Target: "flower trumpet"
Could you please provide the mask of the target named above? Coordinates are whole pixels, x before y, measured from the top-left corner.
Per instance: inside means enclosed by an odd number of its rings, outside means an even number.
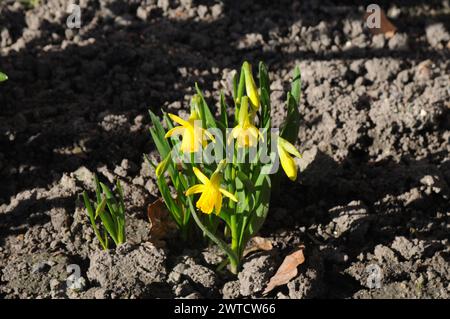
[[[237,143],[238,147],[252,147],[256,145],[258,136],[263,139],[262,135],[252,122],[248,110],[249,99],[246,95],[242,99],[238,117],[238,122],[237,126],[232,129],[229,140],[232,138],[237,139]]]
[[[207,214],[211,214],[214,208],[217,215],[220,213],[222,205],[222,194],[235,202],[239,200],[232,194],[226,190],[220,187],[222,176],[220,172],[216,170],[212,175],[210,180],[197,168],[194,166],[193,171],[196,176],[202,184],[197,184],[189,188],[186,192],[187,196],[194,194],[201,193],[200,197],[195,206],[200,209],[203,213]]]
[[[200,126],[201,121],[199,121],[199,117],[196,111],[193,111],[190,116],[188,120],[184,120],[178,116],[170,113],[167,115],[174,121],[180,125],[170,129],[165,135],[165,139],[174,135],[183,135],[181,146],[181,151],[185,153],[195,153],[199,151],[201,147],[206,145],[206,140],[203,134],[204,134],[209,138],[214,141],[214,137],[210,133]]]

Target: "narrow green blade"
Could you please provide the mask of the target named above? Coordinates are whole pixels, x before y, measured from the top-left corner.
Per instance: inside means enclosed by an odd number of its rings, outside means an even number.
[[[297,107],[300,102],[301,94],[301,74],[300,69],[297,65],[294,71],[294,75],[293,80],[291,86],[291,93],[295,100],[297,105]]]
[[[228,126],[227,108],[228,108],[226,104],[225,99],[223,92],[221,92],[220,95],[220,106],[221,108],[220,121],[223,126],[223,127],[227,128]]]
[[[86,191],[83,191],[83,196],[84,204],[87,210],[89,218],[90,218],[91,223],[94,223],[95,221],[95,216],[93,208],[89,199],[88,195]]]

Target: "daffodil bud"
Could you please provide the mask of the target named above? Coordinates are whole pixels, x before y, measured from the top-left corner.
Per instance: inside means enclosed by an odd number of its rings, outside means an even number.
[[[295,147],[295,146],[290,143],[286,140],[280,137],[278,137],[277,145],[278,153],[282,167],[286,174],[291,180],[295,181],[297,177],[297,166],[294,160],[291,155],[292,155],[301,159],[301,155]]]
[[[158,178],[166,171],[168,163],[169,163],[170,157],[171,156],[170,153],[167,157],[158,164],[155,171],[156,173],[157,178]]]
[[[245,76],[245,80],[246,92],[251,102],[253,108],[256,110],[259,108],[260,104],[260,99],[258,89],[255,83],[252,73],[251,65],[247,62],[244,62],[243,67],[244,72]]]
[[[196,94],[192,97],[190,105],[191,107],[190,118],[193,119],[198,119],[200,118],[199,113],[200,108],[201,98],[198,94]]]
[[[225,168],[226,164],[227,164],[225,159],[222,159],[218,164],[216,171],[219,172],[220,172]]]

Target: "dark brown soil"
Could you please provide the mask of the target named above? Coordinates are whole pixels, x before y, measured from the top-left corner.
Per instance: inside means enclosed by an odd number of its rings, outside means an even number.
[[[399,31],[394,37],[372,36],[361,21],[367,4],[360,1],[299,1],[81,0],[82,21],[80,29],[67,29],[66,0],[42,0],[40,5],[31,9],[15,1],[0,1],[0,69],[10,77],[0,87],[0,298],[86,298],[165,297],[208,298],[261,297],[262,290],[285,256],[300,244],[306,245],[306,262],[299,267],[299,275],[286,285],[271,292],[268,298],[450,298],[450,143],[450,68],[449,1],[380,1]],[[300,64],[304,83],[301,105],[302,123],[297,144],[303,155],[298,182],[283,184],[280,196],[274,199],[262,235],[275,243],[273,251],[249,255],[238,278],[214,270],[223,257],[215,247],[201,247],[177,240],[160,249],[152,245],[145,207],[158,196],[153,171],[142,158],[143,153],[157,156],[148,133],[147,109],[185,114],[197,80],[211,105],[216,105],[220,88],[229,96],[232,73],[245,59],[255,64],[261,59],[268,64],[272,82],[273,122],[278,126],[284,116],[285,94],[294,65]],[[94,172],[109,182],[120,177],[126,196],[129,242],[115,251],[101,252],[78,196],[85,187],[91,189]],[[81,278],[76,289],[67,288],[68,265],[79,265]]]

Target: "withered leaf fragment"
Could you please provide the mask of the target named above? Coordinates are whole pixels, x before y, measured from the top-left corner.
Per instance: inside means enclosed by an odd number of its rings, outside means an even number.
[[[246,249],[244,251],[243,256],[246,256],[251,253],[259,250],[268,251],[272,250],[273,247],[271,241],[265,238],[258,236],[256,236],[251,239],[247,245]]]
[[[158,242],[167,237],[168,234],[172,232],[176,229],[176,225],[171,218],[162,198],[158,198],[157,200],[152,203],[148,205],[147,211],[147,215],[150,223],[150,232],[152,241]]]
[[[266,288],[262,294],[266,294],[273,290],[275,287],[280,286],[286,284],[297,275],[298,272],[297,267],[305,261],[304,254],[303,255],[304,246],[300,246],[298,250],[291,254],[285,257],[284,261],[278,269],[276,273],[270,280]]]

